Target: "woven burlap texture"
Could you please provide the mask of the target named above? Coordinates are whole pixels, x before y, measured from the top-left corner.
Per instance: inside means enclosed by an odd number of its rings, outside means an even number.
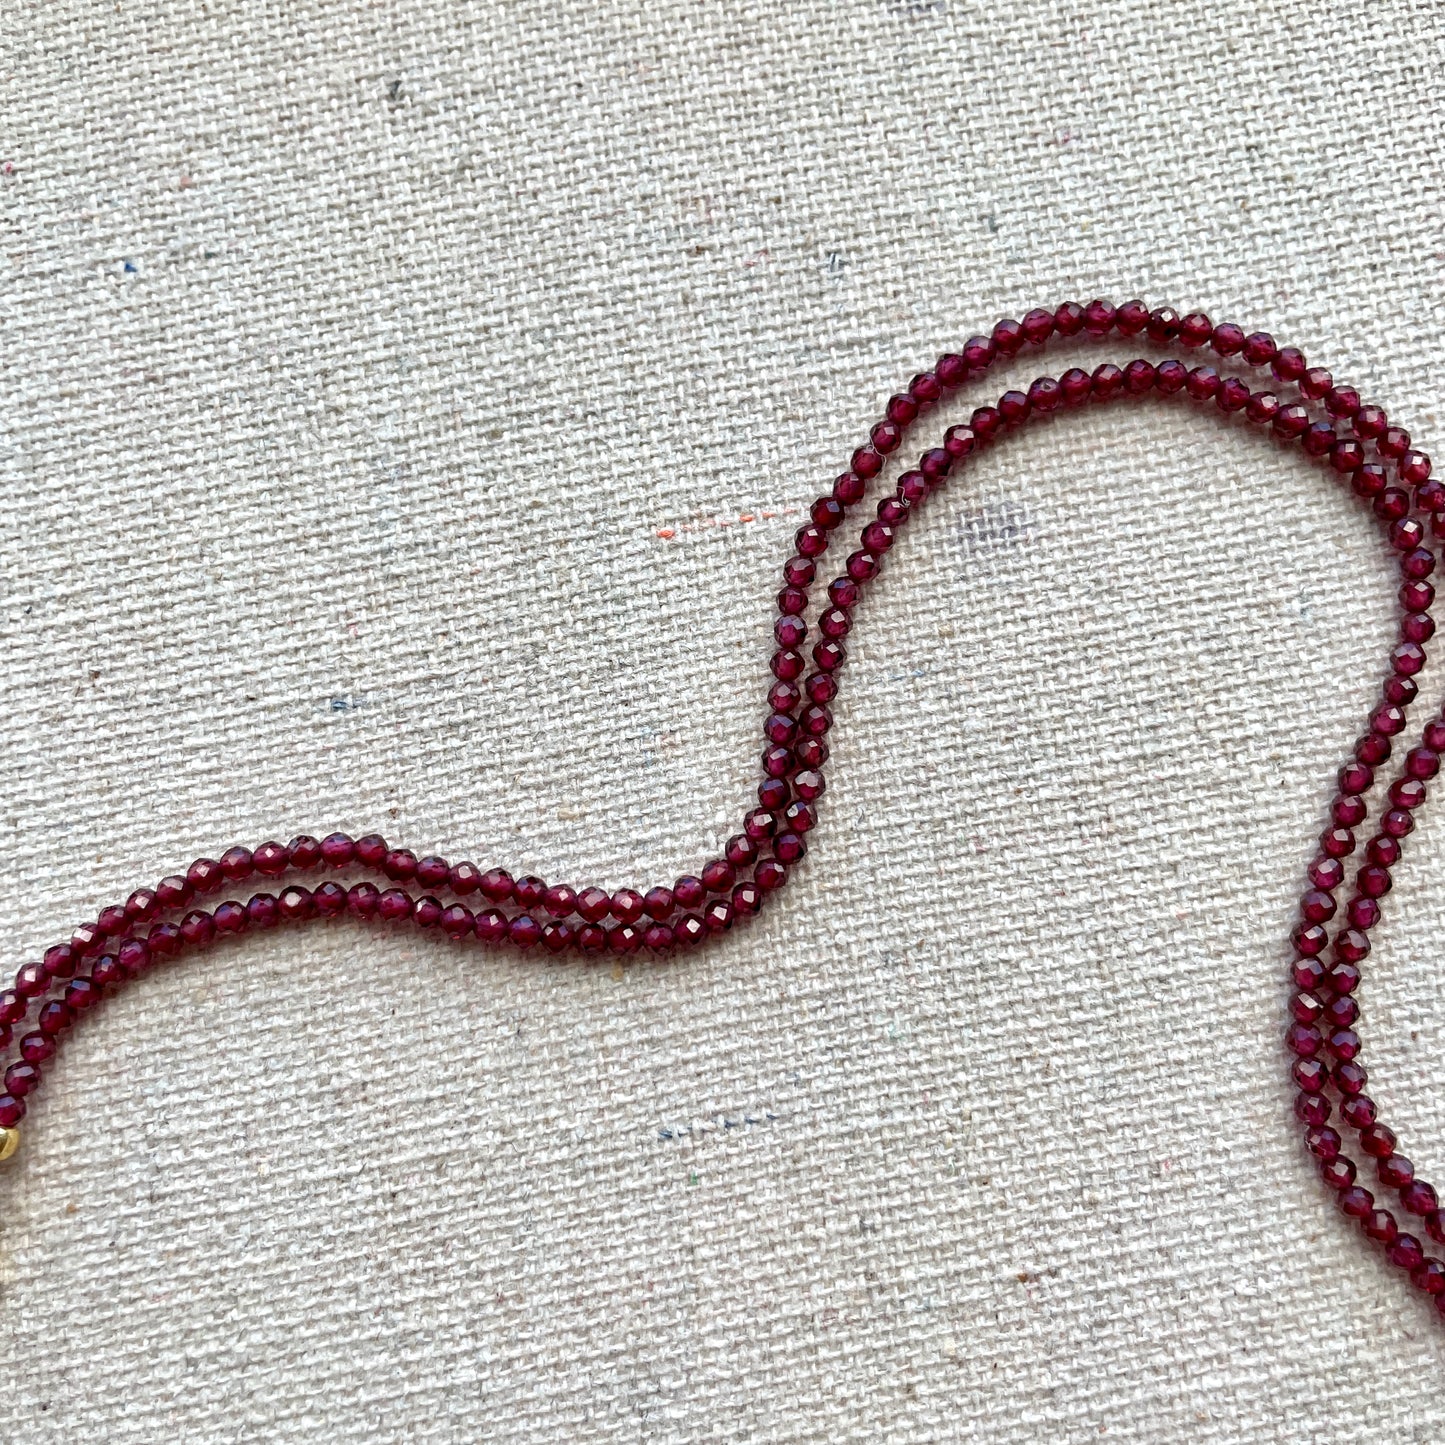
[[[607,0],[597,5],[9,0],[0,23],[4,226],[0,912],[12,968],[130,889],[227,844],[343,828],[559,880],[654,884],[700,866],[753,796],[774,591],[798,519],[909,376],[1001,315],[1097,294],[1205,309],[1301,345],[1438,447],[1445,310],[1445,188],[1437,81],[1445,24],[1435,0],[1218,7],[1203,0],[1000,6],[954,0]],[[1069,415],[989,454],[925,504],[858,615],[819,830],[793,884],[755,923],[673,964],[561,964],[349,924],[242,940],[156,970],[72,1034],[0,1180],[6,1442],[490,1442],[1437,1441],[1445,1437],[1445,1336],[1435,1311],[1332,1210],[1296,1137],[1282,1045],[1290,917],[1338,766],[1368,711],[1394,631],[1393,581],[1379,531],[1339,482],[1246,428],[1173,404]],[[1444,821],[1428,816],[1410,843],[1362,991],[1371,1089],[1427,1177],[1445,1173]],[[986,391],[1093,357],[1079,345],[997,372]],[[926,423],[927,443],[985,396],[976,387]]]

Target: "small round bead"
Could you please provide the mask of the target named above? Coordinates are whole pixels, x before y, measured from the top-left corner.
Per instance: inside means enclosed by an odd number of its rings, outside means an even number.
[[[322,861],[321,845],[320,840],[309,835],[297,835],[286,845],[290,867],[303,870],[319,866]]]
[[[345,832],[334,832],[321,840],[320,848],[322,860],[327,867],[340,868],[350,865],[355,857],[355,841]]]
[[[665,887],[654,887],[647,892],[643,900],[643,908],[648,917],[660,922],[668,917],[674,910],[676,903],[673,891]]]
[[[417,863],[415,877],[418,885],[428,890],[444,888],[450,882],[451,869],[448,860],[436,855],[422,857]]]
[[[390,850],[386,841],[380,834],[368,834],[356,840],[354,847],[354,860],[365,868],[379,869]]]
[[[269,841],[254,850],[252,860],[255,871],[265,876],[278,876],[286,871],[289,864],[289,856],[284,845],[275,841]]]
[[[254,870],[254,862],[251,850],[241,847],[235,847],[224,852],[220,860],[222,871],[228,881],[243,881],[250,876]]]
[[[611,896],[600,889],[583,889],[577,896],[577,911],[585,923],[597,923],[604,919],[611,904]]]
[[[610,900],[610,912],[619,923],[627,925],[634,924],[643,914],[644,900],[641,894],[630,888],[622,888],[613,893]]]
[[[513,918],[509,924],[507,934],[508,940],[512,945],[521,949],[529,949],[541,940],[542,932],[542,925],[528,913],[522,913]]]
[[[401,922],[411,919],[414,909],[413,899],[406,891],[398,888],[383,891],[379,897],[377,912],[379,917],[386,922]]]

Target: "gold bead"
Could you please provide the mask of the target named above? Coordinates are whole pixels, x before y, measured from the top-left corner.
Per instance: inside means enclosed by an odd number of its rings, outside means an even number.
[[[20,1141],[20,1135],[18,1129],[8,1128],[0,1128],[0,1161],[4,1161],[13,1155],[19,1147]]]

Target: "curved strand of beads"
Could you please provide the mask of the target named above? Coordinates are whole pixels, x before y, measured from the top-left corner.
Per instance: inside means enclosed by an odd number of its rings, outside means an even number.
[[[1406,725],[1433,632],[1433,542],[1445,536],[1445,485],[1431,477],[1431,461],[1383,411],[1268,334],[1133,301],[1118,307],[1099,299],[1006,319],[921,373],[887,403],[885,414],[796,534],[778,595],[758,799],[720,855],[668,885],[614,890],[558,884],[394,847],[379,835],[310,837],[226,850],[134,892],[18,970],[13,987],[0,993],[0,1061],[12,1052],[0,1094],[0,1160],[14,1154],[26,1105],[78,1016],[162,960],[232,935],[342,916],[433,930],[452,940],[552,953],[672,955],[754,916],[803,860],[824,792],[831,712],[857,607],[915,510],[979,451],[1054,413],[1129,400],[1176,398],[1266,429],[1344,479],[1384,526],[1399,569],[1400,637],[1390,654],[1380,698],[1342,768],[1292,932],[1294,982],[1286,1040],[1306,1147],[1339,1207],[1445,1315],[1445,1265],[1357,1180],[1364,1160],[1431,1241],[1445,1245],[1445,1219],[1435,1187],[1419,1177],[1365,1090],[1356,990],[1396,864],[1445,751],[1445,713],[1433,717],[1389,784],[1361,863],[1347,875],[1378,779]],[[1270,371],[1272,385],[1256,391],[1247,378],[1172,357],[1041,376],[947,430],[881,501],[808,624],[819,560],[916,421],[961,385],[1058,337],[1101,341],[1116,335]],[[202,907],[201,900],[258,877],[276,888]],[[332,878],[310,887],[299,878],[319,871],[371,874],[346,886]],[[1337,895],[1348,883],[1350,896],[1341,919]]]

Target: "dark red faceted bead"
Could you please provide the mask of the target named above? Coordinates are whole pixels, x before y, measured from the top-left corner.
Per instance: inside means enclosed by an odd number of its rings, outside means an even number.
[[[1115,315],[1114,326],[1125,337],[1137,335],[1147,327],[1149,316],[1149,310],[1141,300],[1132,300],[1121,305]]]
[[[178,952],[181,946],[181,939],[178,927],[172,923],[163,923],[154,926],[148,931],[144,943],[145,955],[147,959],[171,956]],[[119,954],[123,962],[126,961],[128,944],[140,940],[127,940],[119,945]],[[140,972],[138,967],[132,972]]]
[[[828,745],[823,738],[810,736],[799,739],[795,751],[799,768],[810,769],[820,769],[826,761],[829,755]]]
[[[1340,1154],[1343,1142],[1338,1132],[1328,1126],[1317,1126],[1307,1130],[1305,1136],[1306,1145],[1310,1152],[1320,1159],[1325,1160],[1334,1159]]]
[[[1260,392],[1252,395],[1245,409],[1246,417],[1253,423],[1264,425],[1272,425],[1281,407],[1281,402],[1274,393]]]
[[[642,941],[642,932],[631,923],[616,923],[607,929],[607,943],[612,952],[625,955],[636,952]]]
[[[974,450],[979,440],[971,427],[966,425],[956,425],[946,430],[943,440],[943,448],[952,459],[956,462],[971,454]]]
[[[1427,1216],[1437,1209],[1439,1202],[1437,1193],[1433,1186],[1424,1180],[1414,1179],[1399,1190],[1402,1207],[1408,1212],[1418,1216]]]
[[[1211,346],[1220,356],[1227,357],[1237,355],[1243,348],[1245,341],[1245,335],[1242,328],[1232,323],[1222,323],[1214,328],[1211,339]]]
[[[1414,1177],[1414,1168],[1412,1162],[1404,1156],[1396,1153],[1378,1159],[1377,1172],[1382,1182],[1394,1188],[1399,1188],[1410,1183]]]
[[[49,989],[51,978],[43,964],[32,963],[23,966],[17,971],[13,993],[21,999],[31,999],[43,996]],[[22,1012],[16,1015],[17,1019],[24,1016]]]
[[[1034,345],[1041,345],[1048,341],[1055,329],[1054,313],[1040,308],[1031,310],[1021,319],[1020,328],[1024,341]]]
[[[1178,313],[1171,307],[1159,307],[1150,313],[1146,327],[1149,339],[1156,344],[1163,345],[1172,342],[1180,335],[1180,319]]]
[[[721,893],[730,890],[736,881],[735,867],[727,860],[714,859],[704,866],[701,877],[704,886],[709,893]]]
[[[368,834],[356,840],[354,847],[354,856],[356,862],[367,868],[379,869],[390,849],[385,839],[379,834]]]
[[[1445,1264],[1437,1259],[1427,1257],[1418,1265],[1411,1270],[1411,1284],[1428,1295],[1436,1296],[1437,1300],[1445,1295]],[[1440,1312],[1445,1315],[1445,1308]]]
[[[1295,347],[1286,347],[1278,350],[1271,364],[1271,370],[1276,379],[1282,382],[1291,383],[1298,381],[1305,375],[1307,364],[1304,354]]]
[[[127,900],[124,909],[127,919],[134,923],[139,922],[148,922],[155,918],[160,910],[159,900],[154,890],[142,888],[133,892]]]
[[[219,890],[225,881],[225,875],[218,860],[206,858],[198,858],[190,864],[185,875],[194,895],[205,895]]]
[[[101,987],[93,978],[80,977],[71,980],[67,983],[63,996],[65,1002],[78,1013],[88,1008],[100,999]]]
[[[291,886],[282,891],[278,899],[278,904],[282,920],[289,922],[302,922],[314,916],[314,904],[311,892],[307,887]]]
[[[689,912],[674,921],[673,932],[677,943],[685,947],[697,945],[705,937],[707,930],[702,918],[696,912]]]
[[[785,582],[791,587],[806,588],[811,586],[816,574],[816,563],[810,558],[799,556],[793,556],[784,564],[783,573]]]
[[[326,866],[333,868],[342,868],[351,864],[356,854],[356,843],[347,833],[335,832],[321,840],[320,846],[322,859]]]
[[[1275,433],[1287,439],[1293,439],[1302,436],[1310,426],[1310,415],[1306,408],[1298,403],[1280,407],[1273,417],[1272,427]]]
[[[794,758],[791,749],[785,746],[773,745],[764,751],[762,758],[763,773],[770,778],[785,779],[794,766]]]
[[[460,904],[452,904],[444,909],[438,921],[441,929],[450,939],[459,940],[475,935],[475,917],[470,909]]]
[[[19,1124],[25,1116],[26,1108],[24,1100],[11,1094],[0,1094],[0,1127],[12,1128]]]
[[[717,933],[730,929],[734,920],[734,911],[730,902],[723,899],[713,899],[704,910],[703,915],[704,924],[710,933]]]
[[[1067,369],[1059,379],[1060,396],[1064,405],[1072,407],[1080,405],[1089,398],[1092,387],[1090,374],[1076,367]]]
[[[397,882],[409,882],[416,877],[418,862],[416,855],[410,849],[392,849],[387,854],[382,864],[382,870],[390,880]]]
[[[608,940],[607,930],[598,923],[584,923],[577,931],[577,945],[582,952],[591,955],[602,952],[607,946]]]
[[[1398,1225],[1394,1217],[1388,1210],[1376,1209],[1362,1220],[1362,1227],[1367,1237],[1384,1244],[1392,1244],[1399,1235]]]
[[[275,841],[269,841],[254,850],[252,862],[255,870],[265,876],[278,876],[286,871],[289,864],[289,855],[284,845]]]
[[[122,906],[110,906],[101,910],[97,918],[96,926],[103,935],[118,936],[127,930],[129,923]]]
[[[745,833],[733,835],[727,842],[724,850],[727,861],[735,867],[746,867],[756,860],[758,853],[757,844]]]
[[[968,367],[965,360],[960,354],[948,353],[940,356],[934,368],[934,373],[945,388],[953,388],[962,384],[967,378]]]
[[[21,1061],[10,1065],[4,1076],[4,1091],[16,1098],[23,1098],[30,1094],[40,1083],[42,1076],[40,1070],[33,1064]]]
[[[1084,326],[1084,308],[1076,302],[1065,302],[1058,307],[1054,314],[1054,326],[1059,335],[1067,337],[1077,335]]]
[[[428,890],[445,888],[450,882],[451,869],[448,860],[436,855],[430,855],[419,859],[416,868],[415,877],[418,885]]]
[[[1323,1045],[1323,1040],[1319,1030],[1310,1025],[1296,1023],[1291,1025],[1286,1035],[1286,1042],[1291,1051],[1301,1057],[1313,1057],[1318,1054]]]
[[[896,451],[901,444],[904,430],[895,423],[885,420],[874,425],[870,433],[871,445],[879,455],[886,456]],[[856,453],[853,460],[854,470],[861,470]]]
[[[676,941],[673,929],[665,924],[655,922],[646,928],[643,934],[643,944],[648,950],[658,953],[664,952],[672,948]]]
[[[1188,378],[1188,370],[1183,363],[1173,358],[1160,362],[1155,369],[1154,382],[1156,390],[1162,395],[1171,396],[1176,394],[1184,388]]]
[[[1120,393],[1123,387],[1124,379],[1122,369],[1111,363],[1104,363],[1094,370],[1091,381],[1093,395],[1096,400],[1105,401],[1112,399]]]
[[[1374,1206],[1374,1200],[1370,1191],[1356,1185],[1342,1192],[1339,1197],[1339,1205],[1343,1213],[1352,1218],[1362,1220],[1370,1215]]]
[[[246,902],[246,920],[248,928],[274,928],[280,921],[280,905],[270,893],[254,893]]]
[[[798,651],[791,649],[781,649],[774,653],[770,663],[770,668],[774,676],[783,681],[791,681],[802,675],[806,667],[805,661]]]
[[[781,887],[786,880],[787,872],[785,865],[775,859],[767,859],[757,864],[754,873],[754,880],[759,888],[764,891],[773,891]]]
[[[234,901],[227,901],[218,905],[213,912],[213,920],[218,931],[225,933],[241,933],[249,926],[249,917],[244,905]]]
[[[707,889],[700,878],[690,875],[685,875],[675,880],[672,890],[674,901],[679,908],[694,909],[701,905],[707,894]]]
[[[1361,1046],[1361,1042],[1357,1034],[1351,1029],[1341,1029],[1333,1032],[1328,1039],[1328,1045],[1331,1052],[1338,1059],[1349,1060],[1357,1056]]]
[[[871,446],[864,446],[855,451],[850,460],[851,470],[861,477],[868,479],[874,477],[881,471],[884,464],[883,456]]]
[[[220,860],[221,867],[225,878],[231,881],[242,881],[249,877],[255,869],[252,851],[243,847],[235,847],[224,852]]]
[[[644,900],[641,894],[630,888],[617,889],[612,895],[609,907],[614,918],[621,924],[634,924],[643,914]]]
[[[1424,1225],[1427,1233],[1432,1240],[1438,1243],[1445,1243],[1445,1214],[1437,1208],[1428,1213],[1424,1218]]]
[[[1118,314],[1115,307],[1103,299],[1096,299],[1084,306],[1084,329],[1092,336],[1104,336],[1114,325]],[[1147,320],[1147,311],[1144,318]]]
[[[553,921],[543,927],[541,940],[544,947],[552,953],[561,953],[575,941],[575,931],[569,923]]]
[[[518,906],[528,911],[535,911],[543,906],[547,895],[547,886],[544,880],[534,875],[527,875],[515,880],[513,887],[513,896]]]
[[[743,881],[732,890],[731,899],[735,914],[739,916],[751,916],[756,914],[761,906],[761,891],[753,881]]]
[[[1246,383],[1237,377],[1229,377],[1221,380],[1214,400],[1221,411],[1231,414],[1245,409],[1251,398],[1251,393]]]
[[[183,907],[191,901],[191,883],[178,873],[172,873],[170,878],[160,880],[156,887],[156,901],[162,907]]]
[[[997,349],[1002,354],[1008,356],[1015,355],[1024,343],[1024,335],[1020,322],[1006,318],[997,322],[992,331],[992,338]]]
[[[1414,1236],[1404,1233],[1399,1233],[1388,1251],[1388,1257],[1391,1263],[1408,1271],[1413,1271],[1423,1263],[1425,1258],[1423,1248],[1420,1243]]]
[[[379,909],[380,891],[372,884],[363,882],[353,886],[348,892],[347,897],[348,911],[354,916],[365,919],[373,918]]]
[[[420,928],[429,928],[437,926],[444,911],[444,906],[433,896],[425,895],[415,900],[413,919]]]
[[[1151,390],[1155,384],[1156,374],[1155,366],[1143,359],[1136,359],[1129,362],[1124,369],[1124,390],[1132,395],[1142,395]]]
[[[1345,1122],[1357,1130],[1363,1130],[1376,1122],[1376,1107],[1370,1096],[1359,1094],[1344,1099],[1341,1104],[1341,1115]]]
[[[1278,349],[1272,337],[1268,333],[1256,332],[1246,337],[1242,349],[1243,358],[1251,365],[1264,365],[1273,361],[1278,353]]]
[[[997,350],[992,340],[988,337],[974,336],[964,343],[962,354],[970,371],[975,372],[987,369],[996,360]]]
[[[583,889],[577,896],[577,911],[586,923],[597,923],[607,917],[607,910],[611,905],[611,894],[605,893],[600,889]]]
[[[1292,968],[1292,976],[1298,988],[1308,991],[1318,991],[1323,984],[1328,970],[1318,957],[1308,956],[1296,960]]]
[[[1359,1018],[1359,1007],[1353,996],[1348,994],[1335,996],[1324,1006],[1324,1018],[1326,1026],[1332,1029],[1342,1029],[1351,1027]]]
[[[666,919],[674,910],[676,901],[672,890],[659,886],[648,890],[643,900],[643,908],[647,916],[659,922]]]
[[[1354,1184],[1356,1176],[1356,1168],[1352,1160],[1342,1154],[1331,1159],[1320,1161],[1320,1176],[1329,1187],[1342,1191]]]
[[[1296,1097],[1294,1106],[1297,1117],[1309,1127],[1318,1127],[1327,1123],[1331,1116],[1331,1106],[1327,1098],[1322,1093],[1310,1093],[1302,1091]]]
[[[1336,1066],[1332,1072],[1333,1081],[1342,1094],[1350,1095],[1362,1092],[1368,1081],[1367,1071],[1357,1062],[1346,1062]]]
[[[1325,981],[1326,986],[1337,994],[1342,995],[1351,994],[1360,982],[1360,971],[1357,965],[1352,963],[1338,963],[1328,974]]]
[[[303,870],[319,866],[322,860],[321,845],[320,840],[309,835],[297,835],[286,845],[290,867]]]
[[[564,919],[575,911],[577,900],[576,892],[568,884],[553,885],[547,889],[543,901],[543,906],[549,915],[557,919]]]
[[[193,910],[185,915],[179,926],[182,938],[188,947],[203,947],[208,945],[214,940],[216,933],[214,916],[206,910]]]
[[[333,881],[320,883],[312,894],[316,915],[325,918],[333,918],[346,911],[347,901],[346,890],[339,884]]]
[[[802,859],[808,850],[805,839],[796,832],[788,831],[775,835],[772,844],[772,850],[775,858],[781,863],[790,865]]]
[[[74,1023],[74,1014],[68,1005],[59,1000],[51,1000],[42,1007],[37,1018],[37,1026],[41,1033],[51,1038],[58,1036]]]
[[[527,949],[540,942],[542,934],[542,925],[528,913],[522,913],[513,918],[509,924],[507,936],[510,943],[519,949]]]
[[[1214,332],[1213,323],[1205,313],[1195,312],[1187,315],[1179,322],[1177,332],[1178,340],[1187,347],[1195,348],[1208,344]]]
[[[1322,1091],[1329,1080],[1329,1072],[1323,1063],[1317,1059],[1299,1058],[1292,1067],[1292,1075],[1299,1088],[1308,1093],[1318,1093]]]
[[[509,920],[500,910],[493,908],[478,913],[475,918],[474,928],[478,939],[485,943],[494,945],[502,943],[507,939],[509,931]]]
[[[378,903],[378,916],[385,922],[401,922],[411,919],[414,909],[413,899],[404,889],[387,889],[381,893]]]
[[[513,895],[514,881],[511,874],[502,868],[492,868],[485,872],[479,880],[479,889],[488,900],[498,904],[510,901]]]

